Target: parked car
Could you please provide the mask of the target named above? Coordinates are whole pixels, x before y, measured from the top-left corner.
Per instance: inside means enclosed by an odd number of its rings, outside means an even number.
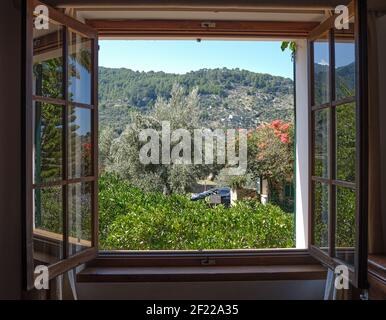
[[[205,199],[212,196],[213,195],[219,195],[221,198],[221,202],[225,207],[229,207],[231,203],[231,189],[228,187],[223,187],[221,188],[216,188],[208,190],[204,192],[192,195],[191,200],[192,201],[197,201]]]

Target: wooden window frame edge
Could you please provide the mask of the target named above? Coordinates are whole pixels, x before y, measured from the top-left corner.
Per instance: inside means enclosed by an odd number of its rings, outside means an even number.
[[[256,265],[315,264],[319,264],[309,253],[308,249],[266,250],[216,250],[194,251],[153,251],[147,252],[135,251],[99,251],[96,259],[87,263],[87,267],[119,267],[142,266],[198,266],[218,265],[216,266]]]
[[[32,105],[34,101],[57,104],[63,107],[66,111],[71,104],[84,109],[87,105],[69,102],[67,95],[67,37],[64,38],[63,49],[63,57],[64,75],[62,80],[64,85],[63,99],[56,99],[32,95],[32,91],[33,39],[33,20],[34,8],[39,5],[45,5],[49,11],[49,19],[64,25],[63,34],[74,31],[90,39],[94,45],[91,50],[97,50],[98,33],[87,25],[73,19],[46,4],[36,0],[28,0],[23,7],[23,39],[25,44],[23,49],[22,62],[25,79],[22,88],[22,107],[22,120],[23,126],[22,141],[24,162],[22,162],[23,210],[23,245],[22,249],[23,255],[23,286],[27,291],[33,289],[36,276],[34,272],[33,235],[33,190],[39,186],[34,184],[32,173],[33,171],[31,159],[32,159],[33,149],[30,132],[32,131]],[[96,217],[97,213],[97,205],[93,204],[91,224],[94,231],[91,236],[92,247],[70,255],[67,243],[68,234],[67,230],[68,210],[63,202],[63,228],[63,244],[64,258],[48,266],[48,276],[50,280],[97,257],[98,253],[98,237],[96,231],[98,224]],[[92,130],[97,130],[98,126],[96,114],[97,106],[97,94],[92,94],[91,102],[88,106],[92,113]],[[92,187],[98,190],[97,167],[97,162],[94,162],[93,173],[92,177],[82,177],[73,181],[79,180],[80,182],[92,180]],[[97,64],[97,53],[92,58],[92,66],[93,74],[91,81],[93,86],[92,91],[97,86],[96,81],[98,74],[94,71]],[[65,181],[60,183],[63,192],[67,191],[66,186],[70,179],[64,179]],[[97,159],[97,144],[94,144],[93,160]],[[68,147],[64,132],[63,138],[64,148]],[[96,131],[94,131],[93,143],[97,141]],[[62,167],[67,171],[67,164]],[[65,112],[64,119],[68,121]],[[62,195],[67,199],[68,195]]]
[[[140,252],[130,255],[126,252],[100,252],[97,258],[86,264],[85,268],[77,276],[77,281],[82,283],[125,282],[188,282],[211,281],[263,281],[286,280],[322,280],[326,279],[327,269],[309,254],[308,250],[289,249],[287,250],[275,250],[239,252],[219,251],[210,251],[193,253],[189,251],[177,253],[165,252]]]
[[[333,28],[336,15],[331,16],[311,33],[308,40],[309,55],[310,61],[308,67],[310,77],[309,86],[309,126],[310,130],[309,135],[311,143],[310,150],[310,162],[309,173],[310,179],[309,204],[309,247],[310,253],[331,269],[342,264],[348,266],[350,280],[354,285],[364,289],[368,288],[367,275],[367,265],[368,261],[367,252],[367,222],[368,180],[366,175],[368,166],[368,127],[367,88],[367,73],[367,45],[367,36],[366,5],[364,1],[352,0],[348,6],[351,20],[355,14],[355,33],[356,59],[355,63],[358,76],[355,96],[335,101],[335,89],[332,85],[335,81],[331,64],[335,65],[335,53],[333,49],[335,41]],[[334,232],[329,232],[329,253],[324,252],[321,248],[315,247],[313,237],[314,233],[313,226],[314,209],[313,196],[313,184],[324,179],[329,182],[330,189],[334,189],[338,186],[353,188],[353,184],[336,180],[313,177],[314,127],[314,112],[325,108],[333,110],[338,106],[352,102],[356,103],[356,139],[357,143],[356,164],[356,171],[358,175],[354,183],[357,195],[361,193],[361,197],[356,196],[356,212],[355,217],[357,222],[356,231],[356,242],[354,260],[354,268],[335,256],[335,205],[330,209],[329,226]],[[330,64],[329,70],[330,102],[318,106],[314,106],[314,92],[313,81],[314,77],[313,58],[313,43],[320,35],[328,33],[329,42]],[[329,151],[330,163],[335,164],[334,154]],[[330,134],[334,134],[335,127],[330,123]],[[334,116],[330,113],[330,119],[334,123]],[[334,190],[330,190],[331,195]],[[361,203],[362,199],[365,206]]]
[[[368,262],[368,273],[376,277],[386,285],[386,256],[384,255],[369,255]]]
[[[117,36],[135,36],[140,38],[144,38],[148,37],[152,38],[165,37],[188,37],[194,39],[200,36],[218,38],[225,37],[230,39],[238,37],[258,39],[269,37],[277,37],[281,39],[294,39],[299,38],[306,39],[311,27],[315,27],[318,23],[310,22],[262,22],[240,21],[213,21],[225,27],[219,30],[200,30],[198,26],[202,21],[156,20],[149,20],[157,23],[158,28],[147,20],[148,27],[145,33],[132,26],[138,23],[144,24],[142,20],[109,21],[100,19],[102,20],[86,20],[86,23],[97,30],[100,38],[109,39],[113,39]],[[85,265],[89,266],[93,266],[101,264],[106,265],[124,266],[128,263],[133,263],[135,264],[145,262],[149,265],[154,265],[165,260],[167,265],[171,265],[169,261],[179,261],[176,263],[188,263],[192,265],[202,266],[207,261],[212,264],[215,259],[217,263],[223,259],[242,259],[247,264],[254,261],[268,258],[281,259],[284,257],[298,255],[297,259],[302,258],[306,260],[311,258],[307,249],[301,249],[292,248],[288,249],[271,249],[229,250],[185,250],[175,251],[171,250],[155,251],[146,251],[112,250],[107,251],[99,250],[97,258],[93,261]],[[266,33],[260,32],[261,26],[272,25],[281,30]],[[284,32],[285,28],[289,23],[295,31],[296,26],[304,26],[299,32]],[[230,32],[230,25],[233,28],[234,32]],[[318,263],[316,260],[311,263]],[[237,265],[243,265],[238,262]],[[282,25],[282,29],[278,28]],[[178,30],[177,34],[174,30]]]
[[[229,38],[236,37],[248,38],[252,37],[267,38],[306,38],[311,30],[315,28],[318,24],[317,22],[304,22],[300,21],[296,22],[262,21],[237,21],[217,20],[209,21],[216,26],[212,28],[202,26],[203,20],[135,20],[131,19],[125,20],[102,20],[86,20],[86,24],[97,30],[100,37],[105,38],[128,37],[144,38],[155,37],[174,37],[179,38],[190,37],[194,38],[199,37],[217,38],[225,37]]]
[[[107,267],[88,268],[83,270],[77,274],[77,281],[83,283],[92,282],[100,283],[107,282],[112,283],[116,282],[120,283],[127,282],[186,282],[231,281],[255,281],[298,280],[324,280],[328,270],[319,264],[308,265],[275,265],[213,266],[191,267],[187,266],[175,267],[125,267],[121,268]]]
[[[374,300],[386,300],[386,255],[369,255],[368,262],[368,289],[369,299]]]

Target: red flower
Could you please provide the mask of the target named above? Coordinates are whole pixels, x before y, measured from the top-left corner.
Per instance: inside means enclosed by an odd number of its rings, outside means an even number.
[[[84,150],[89,151],[91,151],[91,144],[89,143],[84,143],[83,146]]]
[[[278,128],[280,127],[282,123],[281,120],[274,120],[271,124],[272,128],[276,129],[280,129]]]
[[[289,137],[288,133],[285,133],[281,135],[280,138],[281,142],[285,143],[289,143]]]
[[[281,131],[287,131],[289,129],[290,125],[288,124],[283,124],[280,128]]]

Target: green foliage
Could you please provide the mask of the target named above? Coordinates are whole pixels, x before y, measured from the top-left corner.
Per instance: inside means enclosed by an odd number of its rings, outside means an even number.
[[[112,126],[117,134],[121,134],[130,120],[130,112],[137,111],[144,113],[151,112],[158,99],[170,100],[173,86],[177,84],[182,88],[185,96],[189,95],[197,87],[197,95],[200,100],[198,114],[204,126],[213,128],[218,127],[247,128],[255,127],[261,121],[270,121],[278,118],[289,121],[293,119],[293,83],[291,79],[237,69],[204,69],[181,75],[161,72],[136,72],[126,69],[111,69],[102,67],[99,71],[99,111],[101,127]],[[233,115],[231,119],[227,119],[229,115]]]
[[[100,178],[99,212],[100,216],[99,224],[100,228],[100,248],[107,250],[117,249],[138,250],[189,250],[212,249],[240,249],[263,248],[290,248],[295,246],[294,231],[294,215],[285,213],[278,207],[271,205],[262,205],[256,201],[241,201],[231,208],[227,209],[222,206],[210,207],[203,201],[199,202],[192,202],[188,197],[181,195],[175,195],[165,196],[161,193],[145,193],[114,175],[106,174]]]
[[[337,67],[335,71],[336,85],[336,91],[337,101],[347,97],[355,95],[355,63],[352,63],[345,66]],[[329,98],[328,88],[329,84],[328,82],[329,76],[329,65],[324,65],[316,63],[314,65],[314,70],[315,84],[314,88],[315,100],[315,105],[322,104],[328,102]]]
[[[181,75],[162,72],[136,72],[125,68],[117,69],[99,67],[99,74],[100,81],[99,92],[99,99],[102,104],[108,101],[124,101],[133,106],[140,108],[147,108],[155,103],[158,98],[170,98],[171,89],[176,82],[185,88],[186,92],[190,92],[194,88],[198,87],[198,94],[209,94],[224,95],[226,90],[233,89],[241,85],[258,89],[262,89],[266,92],[287,93],[291,93],[292,87],[292,81],[286,78],[264,74],[256,73],[245,70],[224,68],[220,69],[203,69],[191,72]]]
[[[150,113],[144,114],[138,113],[134,114],[130,123],[122,134],[109,145],[105,138],[111,137],[111,133],[103,131],[102,140],[102,147],[103,160],[111,159],[102,164],[107,171],[117,173],[122,177],[130,181],[134,185],[145,191],[156,191],[168,194],[173,192],[182,194],[188,192],[197,179],[208,173],[208,166],[202,165],[183,165],[174,163],[170,164],[164,164],[160,163],[160,148],[162,145],[162,133],[152,140],[158,144],[158,151],[151,150],[149,154],[158,152],[159,154],[156,161],[146,164],[141,163],[139,156],[142,148],[148,142],[141,142],[139,137],[141,132],[145,129],[151,128],[160,132],[162,128],[162,122],[167,121],[170,125],[171,130],[175,130],[181,128],[188,130],[193,136],[193,130],[199,128],[197,110],[198,101],[197,92],[195,89],[186,97],[182,89],[179,85],[175,85],[172,90],[170,100],[158,99],[153,109]],[[171,151],[179,141],[172,141],[171,146]],[[190,153],[187,157],[191,157]]]
[[[286,123],[280,120],[276,120],[269,124],[264,124],[252,131],[248,132],[248,171],[256,176],[273,181],[283,181],[290,180],[294,171],[294,126],[290,123]]]
[[[356,162],[356,109],[354,103],[341,105],[336,107],[336,140],[337,146],[336,150],[337,164],[337,171],[336,175],[338,180],[355,182]]]
[[[240,189],[245,185],[247,181],[247,177],[245,176],[234,176],[229,179],[229,186],[233,189]]]
[[[355,247],[356,223],[356,198],[355,191],[347,188],[337,187],[337,204],[336,241],[336,247],[346,248]]]
[[[35,214],[35,222],[37,227],[41,229],[59,234],[63,234],[63,229],[62,196],[62,187],[50,187],[43,189],[36,189],[35,194],[35,208],[37,212]]]
[[[292,41],[283,41],[281,45],[281,50],[284,52],[288,47],[292,54],[292,58],[294,61],[296,54],[297,46],[296,42]]]
[[[348,188],[340,187],[336,187],[336,244],[328,244],[329,205],[328,186],[315,182],[314,193],[315,204],[314,209],[314,241],[317,246],[322,247],[333,245],[337,248],[353,248],[355,245],[355,238],[356,232],[355,228],[356,200],[355,191]],[[336,179],[342,181],[355,182],[356,162],[356,122],[355,118],[356,112],[355,103],[341,104],[335,107],[336,147]],[[329,115],[327,110],[323,110],[315,112],[315,148],[314,175],[322,177],[328,177],[329,163],[328,154],[329,124]],[[336,78],[336,91],[337,99],[342,99],[346,97],[351,97],[355,95],[355,63],[345,66],[337,68],[335,72]],[[320,103],[325,102],[325,97],[327,90],[328,66],[323,66],[315,63],[315,80],[316,84],[315,97],[316,103]]]

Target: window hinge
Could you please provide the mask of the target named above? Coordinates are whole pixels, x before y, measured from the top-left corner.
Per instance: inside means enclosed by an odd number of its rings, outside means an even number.
[[[209,266],[214,265],[216,264],[216,260],[214,259],[204,258],[206,259],[202,259],[201,261],[201,265],[204,266]]]

